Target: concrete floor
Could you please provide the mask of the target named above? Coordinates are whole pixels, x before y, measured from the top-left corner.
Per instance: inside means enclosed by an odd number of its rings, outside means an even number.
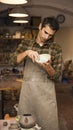
[[[59,115],[60,129],[63,130],[73,130],[73,95],[72,84],[68,84],[56,83],[56,90],[57,102]],[[4,107],[5,105],[5,114],[10,105],[11,109],[12,109],[13,105],[18,102],[17,100],[15,101],[16,100],[12,101],[14,100],[10,101],[8,100],[6,101]],[[0,112],[0,118],[1,116],[1,110]]]

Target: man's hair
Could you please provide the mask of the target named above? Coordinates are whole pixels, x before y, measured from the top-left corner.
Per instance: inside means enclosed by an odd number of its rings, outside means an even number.
[[[42,28],[46,26],[47,25],[49,25],[51,28],[52,29],[56,31],[60,30],[59,29],[59,24],[56,18],[54,17],[47,17],[43,19],[42,24]]]

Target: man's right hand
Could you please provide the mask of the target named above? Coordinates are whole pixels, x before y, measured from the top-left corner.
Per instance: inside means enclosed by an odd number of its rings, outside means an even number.
[[[31,60],[32,58],[33,63],[36,59],[40,58],[40,57],[37,51],[29,50],[28,51],[27,49],[26,54]]]

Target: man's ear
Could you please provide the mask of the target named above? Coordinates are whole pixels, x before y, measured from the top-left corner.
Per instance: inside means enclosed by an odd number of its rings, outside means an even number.
[[[41,30],[42,26],[41,22],[39,25],[39,30]]]

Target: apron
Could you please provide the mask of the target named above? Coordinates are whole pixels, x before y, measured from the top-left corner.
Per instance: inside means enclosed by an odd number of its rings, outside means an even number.
[[[55,91],[55,86],[53,81],[48,79],[47,76],[47,74],[45,70],[38,65],[38,63],[33,63],[28,57],[28,60],[26,62],[24,73],[22,88],[21,90],[20,97],[18,110],[18,114],[22,114],[21,115],[25,114],[29,114],[29,113],[35,116],[36,120],[36,123],[40,126],[42,130],[59,130],[58,126],[58,122],[57,107]]]

